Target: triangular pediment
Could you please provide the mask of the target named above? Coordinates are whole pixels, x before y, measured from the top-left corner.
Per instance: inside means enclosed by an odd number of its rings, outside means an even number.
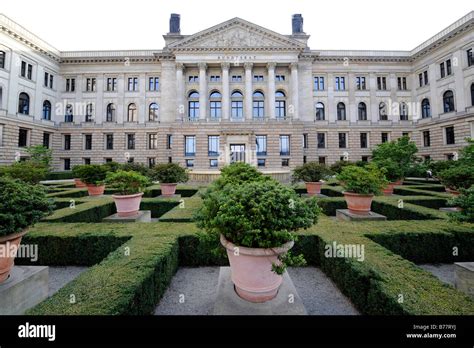
[[[255,50],[259,49],[270,50],[304,50],[305,44],[292,38],[275,32],[238,18],[235,18],[230,20],[172,43],[168,48],[172,50],[205,50],[209,49],[242,50]]]

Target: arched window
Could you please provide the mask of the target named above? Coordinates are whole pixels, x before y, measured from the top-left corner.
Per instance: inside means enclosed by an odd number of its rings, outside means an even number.
[[[380,102],[379,105],[379,119],[383,121],[389,120],[388,119],[387,110],[387,107],[385,103],[384,102]]]
[[[472,83],[470,88],[471,94],[471,105],[474,106],[474,83]]]
[[[106,111],[106,122],[113,122],[115,121],[115,117],[116,109],[114,104],[113,103],[109,103],[107,106]]]
[[[358,105],[358,119],[362,121],[367,120],[367,108],[365,103],[364,102],[360,102]]]
[[[188,116],[189,120],[195,120],[199,119],[199,93],[195,91],[193,91],[189,93],[188,98]]]
[[[19,94],[18,113],[22,114],[29,115],[29,107],[30,99],[28,94],[23,92]]]
[[[159,120],[158,114],[159,108],[158,104],[156,103],[151,103],[149,106],[149,121],[155,122]]]
[[[253,117],[256,118],[264,118],[264,95],[263,93],[259,91],[255,91],[253,94]]]
[[[346,120],[346,108],[344,103],[343,102],[339,102],[337,105],[337,120],[344,121]]]
[[[443,108],[445,113],[451,112],[455,111],[454,104],[454,95],[452,91],[448,90],[443,95]]]
[[[276,118],[284,119],[286,116],[286,96],[284,92],[282,91],[277,91],[275,94],[275,112]]]
[[[85,122],[92,122],[93,116],[93,105],[94,104],[91,103],[87,104],[86,109]]]
[[[67,104],[66,106],[65,113],[65,122],[73,122],[73,106],[71,104]]]
[[[215,91],[210,94],[210,117],[214,119],[218,119],[221,118],[222,106],[222,98],[221,93],[217,92],[219,91]]]
[[[425,98],[426,99],[423,99],[421,104],[422,118],[427,118],[431,117],[431,112],[429,99]]]
[[[46,120],[51,120],[51,103],[47,100],[46,99],[43,103],[43,119]]]
[[[321,121],[325,120],[325,111],[324,104],[320,102],[319,101],[316,105],[316,119],[317,121]]]
[[[127,122],[137,122],[138,120],[138,116],[136,104],[132,103],[128,105],[128,111]]]
[[[241,92],[239,91],[234,91],[231,95],[231,115],[232,119],[242,119],[243,117],[243,96]]]
[[[400,120],[408,120],[408,107],[406,103],[402,102],[399,104],[399,108]]]

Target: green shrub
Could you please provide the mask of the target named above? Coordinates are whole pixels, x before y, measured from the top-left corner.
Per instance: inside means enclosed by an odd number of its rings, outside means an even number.
[[[319,182],[319,181],[327,178],[331,173],[328,167],[322,164],[315,162],[309,162],[295,168],[293,172],[292,181],[295,183],[300,181],[309,182]]]
[[[438,176],[442,184],[449,188],[457,190],[462,188],[466,189],[474,185],[474,166],[470,166],[462,163],[451,167],[440,172]]]
[[[41,220],[45,216],[53,212],[54,205],[52,201],[46,197],[46,193],[43,187],[36,185],[27,184],[19,180],[6,177],[0,177],[0,237],[16,233]]]
[[[121,164],[117,162],[112,161],[104,164],[104,168],[105,167],[107,168],[107,172],[115,172],[120,169],[122,169],[122,165]]]
[[[65,171],[61,172],[50,172],[46,174],[45,180],[65,180],[74,179],[74,176],[71,171]]]
[[[331,171],[337,174],[341,173],[342,169],[347,166],[354,165],[356,164],[353,162],[348,161],[340,160],[331,165],[330,168]]]
[[[131,162],[133,163],[125,163],[119,168],[114,171],[116,171],[120,169],[124,171],[133,171],[138,173],[146,177],[150,177],[151,173],[151,171],[148,167],[141,163]]]
[[[426,161],[413,163],[408,169],[406,173],[405,172],[406,176],[407,177],[426,178],[428,176],[427,171],[430,170],[433,172],[431,168],[432,162],[428,160]]]
[[[315,199],[304,201],[292,190],[272,180],[260,182],[250,182],[243,184],[229,184],[219,191],[214,191],[203,200],[203,205],[197,214],[196,218],[199,227],[204,228],[207,233],[217,238],[221,233],[227,239],[237,245],[254,248],[270,248],[280,246],[287,242],[295,239],[293,232],[301,228],[307,228],[317,222],[320,211]]]
[[[462,188],[460,191],[460,195],[451,199],[449,205],[461,208],[461,211],[449,213],[450,220],[458,222],[469,222],[474,223],[474,185],[467,189]]]
[[[374,160],[373,163],[376,164],[379,169],[383,169],[386,179],[391,182],[394,182],[403,178],[404,174],[405,174],[399,164],[393,160],[389,158],[385,158],[387,159],[382,159]]]
[[[415,155],[418,150],[416,146],[415,142],[411,141],[408,136],[403,136],[395,141],[387,142],[377,145],[375,149],[372,152],[372,157],[373,161],[380,161],[390,159],[398,164],[403,173],[402,177],[405,177],[408,170],[412,164],[416,162],[416,158]]]
[[[377,166],[371,163],[365,167],[352,166],[348,166],[344,168],[337,178],[345,189],[349,192],[360,194],[380,194],[382,188],[388,185],[388,181],[384,178],[385,172],[377,167]]]
[[[460,152],[459,161],[464,164],[472,166],[474,166],[474,139],[470,138],[465,139],[468,143],[468,145],[463,148]]]
[[[75,165],[74,167],[73,165],[71,172],[73,177],[76,178],[80,178],[81,174],[81,171],[84,170],[86,165]]]
[[[183,183],[188,181],[189,177],[187,171],[176,163],[164,163],[162,164],[158,164],[154,166],[151,170],[151,175],[152,180],[157,181],[161,183]]]
[[[44,167],[47,171],[50,168],[52,160],[52,150],[42,145],[33,145],[35,146],[30,146],[25,149],[25,150],[29,155],[30,153],[30,157],[27,161],[37,166]]]
[[[86,165],[80,166],[76,171],[76,173],[79,177],[81,181],[87,184],[98,185],[102,185],[106,177],[107,173],[107,167],[103,165],[94,164],[90,165]]]
[[[429,167],[432,171],[433,172],[433,176],[438,177],[438,174],[445,170],[457,165],[457,162],[452,160],[443,160],[441,161],[434,161],[429,163]]]
[[[37,184],[41,181],[45,179],[47,174],[47,170],[44,166],[40,166],[28,161],[22,162],[16,162],[9,166],[0,166],[0,176],[7,176],[12,178],[19,179],[27,183],[33,184]]]
[[[150,183],[149,179],[137,172],[133,171],[118,170],[117,172],[108,172],[105,182],[109,188],[118,189],[116,194],[121,195],[130,195],[138,193],[143,191],[146,186]]]

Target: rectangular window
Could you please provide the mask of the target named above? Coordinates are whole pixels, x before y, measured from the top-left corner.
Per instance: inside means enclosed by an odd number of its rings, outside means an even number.
[[[133,134],[127,134],[127,149],[132,150],[136,149],[135,148],[135,134],[131,133]]]
[[[70,158],[64,158],[63,161],[63,168],[66,172],[67,171],[71,170],[71,163]]]
[[[261,158],[259,159],[257,159],[257,163],[258,167],[265,167],[265,164],[266,160]]]
[[[397,80],[398,86],[398,90],[407,90],[407,78],[405,77],[398,77]]]
[[[151,168],[155,166],[156,162],[156,158],[154,157],[149,157],[148,160],[148,167]]]
[[[219,156],[219,136],[208,136],[208,155],[211,156]]]
[[[280,135],[280,155],[283,156],[289,156],[290,154],[290,136],[288,135]]]
[[[0,51],[0,68],[3,69],[5,68],[5,61],[6,53],[4,51]]]
[[[167,134],[167,138],[166,149],[170,150],[171,148],[172,150],[173,136],[171,134]]]
[[[188,76],[188,82],[191,83],[197,83],[199,82],[199,78],[198,76],[190,75],[192,76]]]
[[[27,63],[23,61],[21,63],[21,71],[20,73],[22,77],[26,77],[26,67]]]
[[[256,118],[263,118],[264,116],[264,101],[262,100],[253,100],[253,117]]]
[[[27,147],[28,145],[29,130],[27,129],[20,128],[19,130],[19,134],[18,147]]]
[[[264,80],[264,76],[262,75],[254,75],[253,78],[253,82],[263,82]]]
[[[289,161],[291,160],[287,159],[282,159],[282,167],[289,167]]]
[[[159,77],[149,77],[149,91],[159,91]]]
[[[92,150],[92,136],[91,134],[87,134],[85,135],[84,136],[84,149],[87,150]]]
[[[33,66],[30,64],[28,64],[27,71],[27,78],[30,80],[32,80],[32,74]]]
[[[356,89],[359,90],[366,90],[366,78],[364,77],[356,77]]]
[[[75,90],[75,78],[70,78],[66,79],[66,92],[74,92]]]
[[[445,63],[443,61],[440,65],[440,74],[441,78],[444,78],[446,75],[445,67]]]
[[[281,82],[285,81],[285,75],[275,75],[275,79],[277,82]]]
[[[218,75],[211,75],[210,78],[210,82],[220,82],[221,80],[220,76]]]
[[[338,133],[339,143],[339,148],[346,148],[347,146],[347,137],[346,133]]]
[[[43,145],[44,147],[49,149],[50,147],[50,142],[51,134],[46,132],[44,132],[43,135]]]
[[[405,137],[410,137],[410,133],[408,132],[402,132],[402,136]]]
[[[86,91],[89,92],[94,92],[96,89],[96,78],[87,78],[86,81]]]
[[[367,148],[368,146],[368,138],[367,133],[360,133],[360,147],[363,148]]]
[[[303,164],[306,164],[307,162],[307,156],[305,156],[307,155],[303,156]]]
[[[128,78],[128,91],[138,91],[138,78],[136,77],[130,77],[132,78]]]
[[[196,152],[196,137],[194,136],[185,136],[185,156],[195,156]]]
[[[48,87],[49,79],[49,74],[50,73],[46,72],[44,74],[44,86],[47,87]]]
[[[107,91],[112,92],[117,90],[117,78],[107,78]]]
[[[381,142],[383,143],[388,142],[388,133],[386,132],[382,132],[381,135]]]
[[[324,77],[320,77],[322,76],[318,77],[314,77],[314,90],[319,91],[323,91],[325,88],[325,84]]]
[[[430,147],[430,131],[423,131],[423,146],[426,147]]]
[[[194,166],[194,159],[186,159],[185,164],[186,162],[186,167],[189,168],[195,167]]]
[[[130,157],[129,159],[128,157],[127,163],[134,163],[134,157]]]
[[[428,71],[424,71],[423,76],[424,74],[424,84],[427,85],[428,85],[429,81],[428,76]]]
[[[324,165],[326,164],[326,157],[324,156],[319,156],[318,159],[318,163]]]
[[[157,149],[157,134],[155,133],[151,133],[153,134],[148,134],[148,148],[151,149]]]
[[[256,138],[256,148],[257,156],[266,156],[267,154],[267,136],[265,135],[257,135]]]
[[[218,166],[218,159],[210,159],[209,162],[209,166],[212,168],[217,168]]]
[[[91,158],[83,158],[83,164],[86,165],[90,165],[91,163]]]
[[[242,76],[240,75],[232,75],[231,80],[231,82],[238,83],[242,82]]]
[[[369,156],[362,156],[361,159],[362,162],[368,162],[369,160]]]
[[[387,89],[386,82],[386,77],[382,76],[378,76],[380,77],[377,77],[377,89],[380,90],[385,90]]]
[[[109,163],[113,161],[113,159],[111,158],[104,158],[104,162],[107,163]]]
[[[321,149],[326,147],[326,142],[325,133],[317,133],[317,148],[319,148]]]
[[[452,125],[451,127],[447,127],[445,128],[446,144],[449,145],[455,144],[455,137],[454,128]]]
[[[54,77],[54,76],[50,74],[49,79],[49,88],[53,89]]]
[[[114,146],[114,143],[113,134],[106,134],[106,150],[113,150]]]
[[[308,149],[309,145],[308,147],[308,135],[309,134],[305,133],[303,135],[303,149]]]
[[[337,91],[341,91],[345,90],[345,77],[335,77],[335,88]]]
[[[467,57],[467,64],[469,68],[471,66],[474,65],[474,61],[473,52],[472,48],[466,51]],[[1,60],[1,56],[0,58]]]
[[[419,73],[419,87],[423,87],[423,74],[421,73]]]
[[[446,75],[448,76],[452,74],[452,70],[451,61],[449,58],[446,62]]]
[[[64,150],[70,150],[71,148],[71,135],[69,134],[65,134],[64,137]]]

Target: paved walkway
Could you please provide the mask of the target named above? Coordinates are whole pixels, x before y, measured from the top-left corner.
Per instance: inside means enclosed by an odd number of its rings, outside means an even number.
[[[431,273],[435,276],[441,281],[443,282],[454,286],[455,281],[454,278],[454,268],[455,268],[454,264],[420,264],[418,266]]]

